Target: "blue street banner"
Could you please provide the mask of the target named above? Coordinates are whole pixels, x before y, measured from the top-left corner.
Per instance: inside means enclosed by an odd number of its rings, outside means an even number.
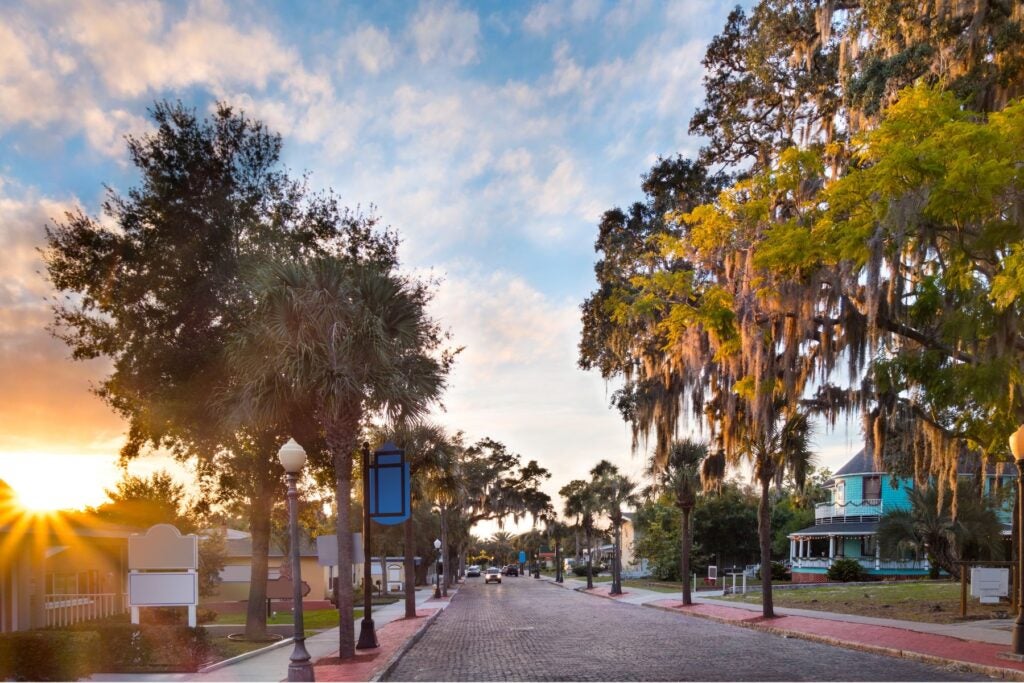
[[[518,559],[519,563],[525,563],[527,558],[526,553],[525,551],[521,550],[519,552]]]
[[[383,525],[398,525],[409,519],[411,512],[411,484],[409,463],[405,460],[404,452],[389,441],[374,452],[369,471],[369,511],[371,520]]]

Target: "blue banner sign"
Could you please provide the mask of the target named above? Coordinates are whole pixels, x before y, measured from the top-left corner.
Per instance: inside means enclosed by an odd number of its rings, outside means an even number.
[[[371,520],[384,525],[397,525],[409,519],[411,512],[411,484],[409,463],[405,460],[404,451],[398,448],[393,443],[389,442],[374,452],[372,462],[369,468],[369,510]]]
[[[519,563],[525,563],[527,558],[526,553],[525,551],[521,550],[519,552],[518,559]]]

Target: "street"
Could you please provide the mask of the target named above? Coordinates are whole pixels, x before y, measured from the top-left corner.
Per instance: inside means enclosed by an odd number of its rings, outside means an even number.
[[[805,641],[589,596],[528,577],[503,577],[502,584],[485,585],[482,579],[468,578],[449,606],[398,663],[386,680],[409,681],[486,680],[868,680],[899,681],[986,680],[975,674]]]

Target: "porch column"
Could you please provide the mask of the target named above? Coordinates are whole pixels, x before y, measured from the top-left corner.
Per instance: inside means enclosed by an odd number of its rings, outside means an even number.
[[[790,549],[789,556],[791,564],[795,560],[796,556],[796,539],[790,539]]]
[[[875,544],[875,569],[880,571],[880,545],[878,542],[877,536],[874,540]]]
[[[835,536],[831,535],[829,537],[829,549],[828,566],[831,566],[833,559],[835,555]]]

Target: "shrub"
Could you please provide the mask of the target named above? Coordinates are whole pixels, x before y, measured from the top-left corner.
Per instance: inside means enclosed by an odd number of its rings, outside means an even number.
[[[195,672],[208,658],[211,647],[206,629],[169,625],[96,624],[80,624],[76,628],[93,631],[99,636],[101,655],[98,671],[122,673],[169,672]]]
[[[869,579],[869,575],[862,565],[857,560],[850,558],[841,558],[833,561],[832,566],[827,570],[827,576],[830,581],[846,582],[865,581]]]
[[[197,623],[202,624],[214,622],[218,616],[218,612],[212,609],[200,607],[197,610]]]
[[[771,572],[772,580],[785,581],[791,580],[791,574],[789,569],[785,565],[780,562],[773,561],[771,564]],[[761,580],[761,573],[759,569],[755,575],[756,579]]]
[[[37,681],[71,681],[89,676],[99,670],[100,638],[96,633],[41,630],[8,633],[0,636],[0,678],[7,679]]]

